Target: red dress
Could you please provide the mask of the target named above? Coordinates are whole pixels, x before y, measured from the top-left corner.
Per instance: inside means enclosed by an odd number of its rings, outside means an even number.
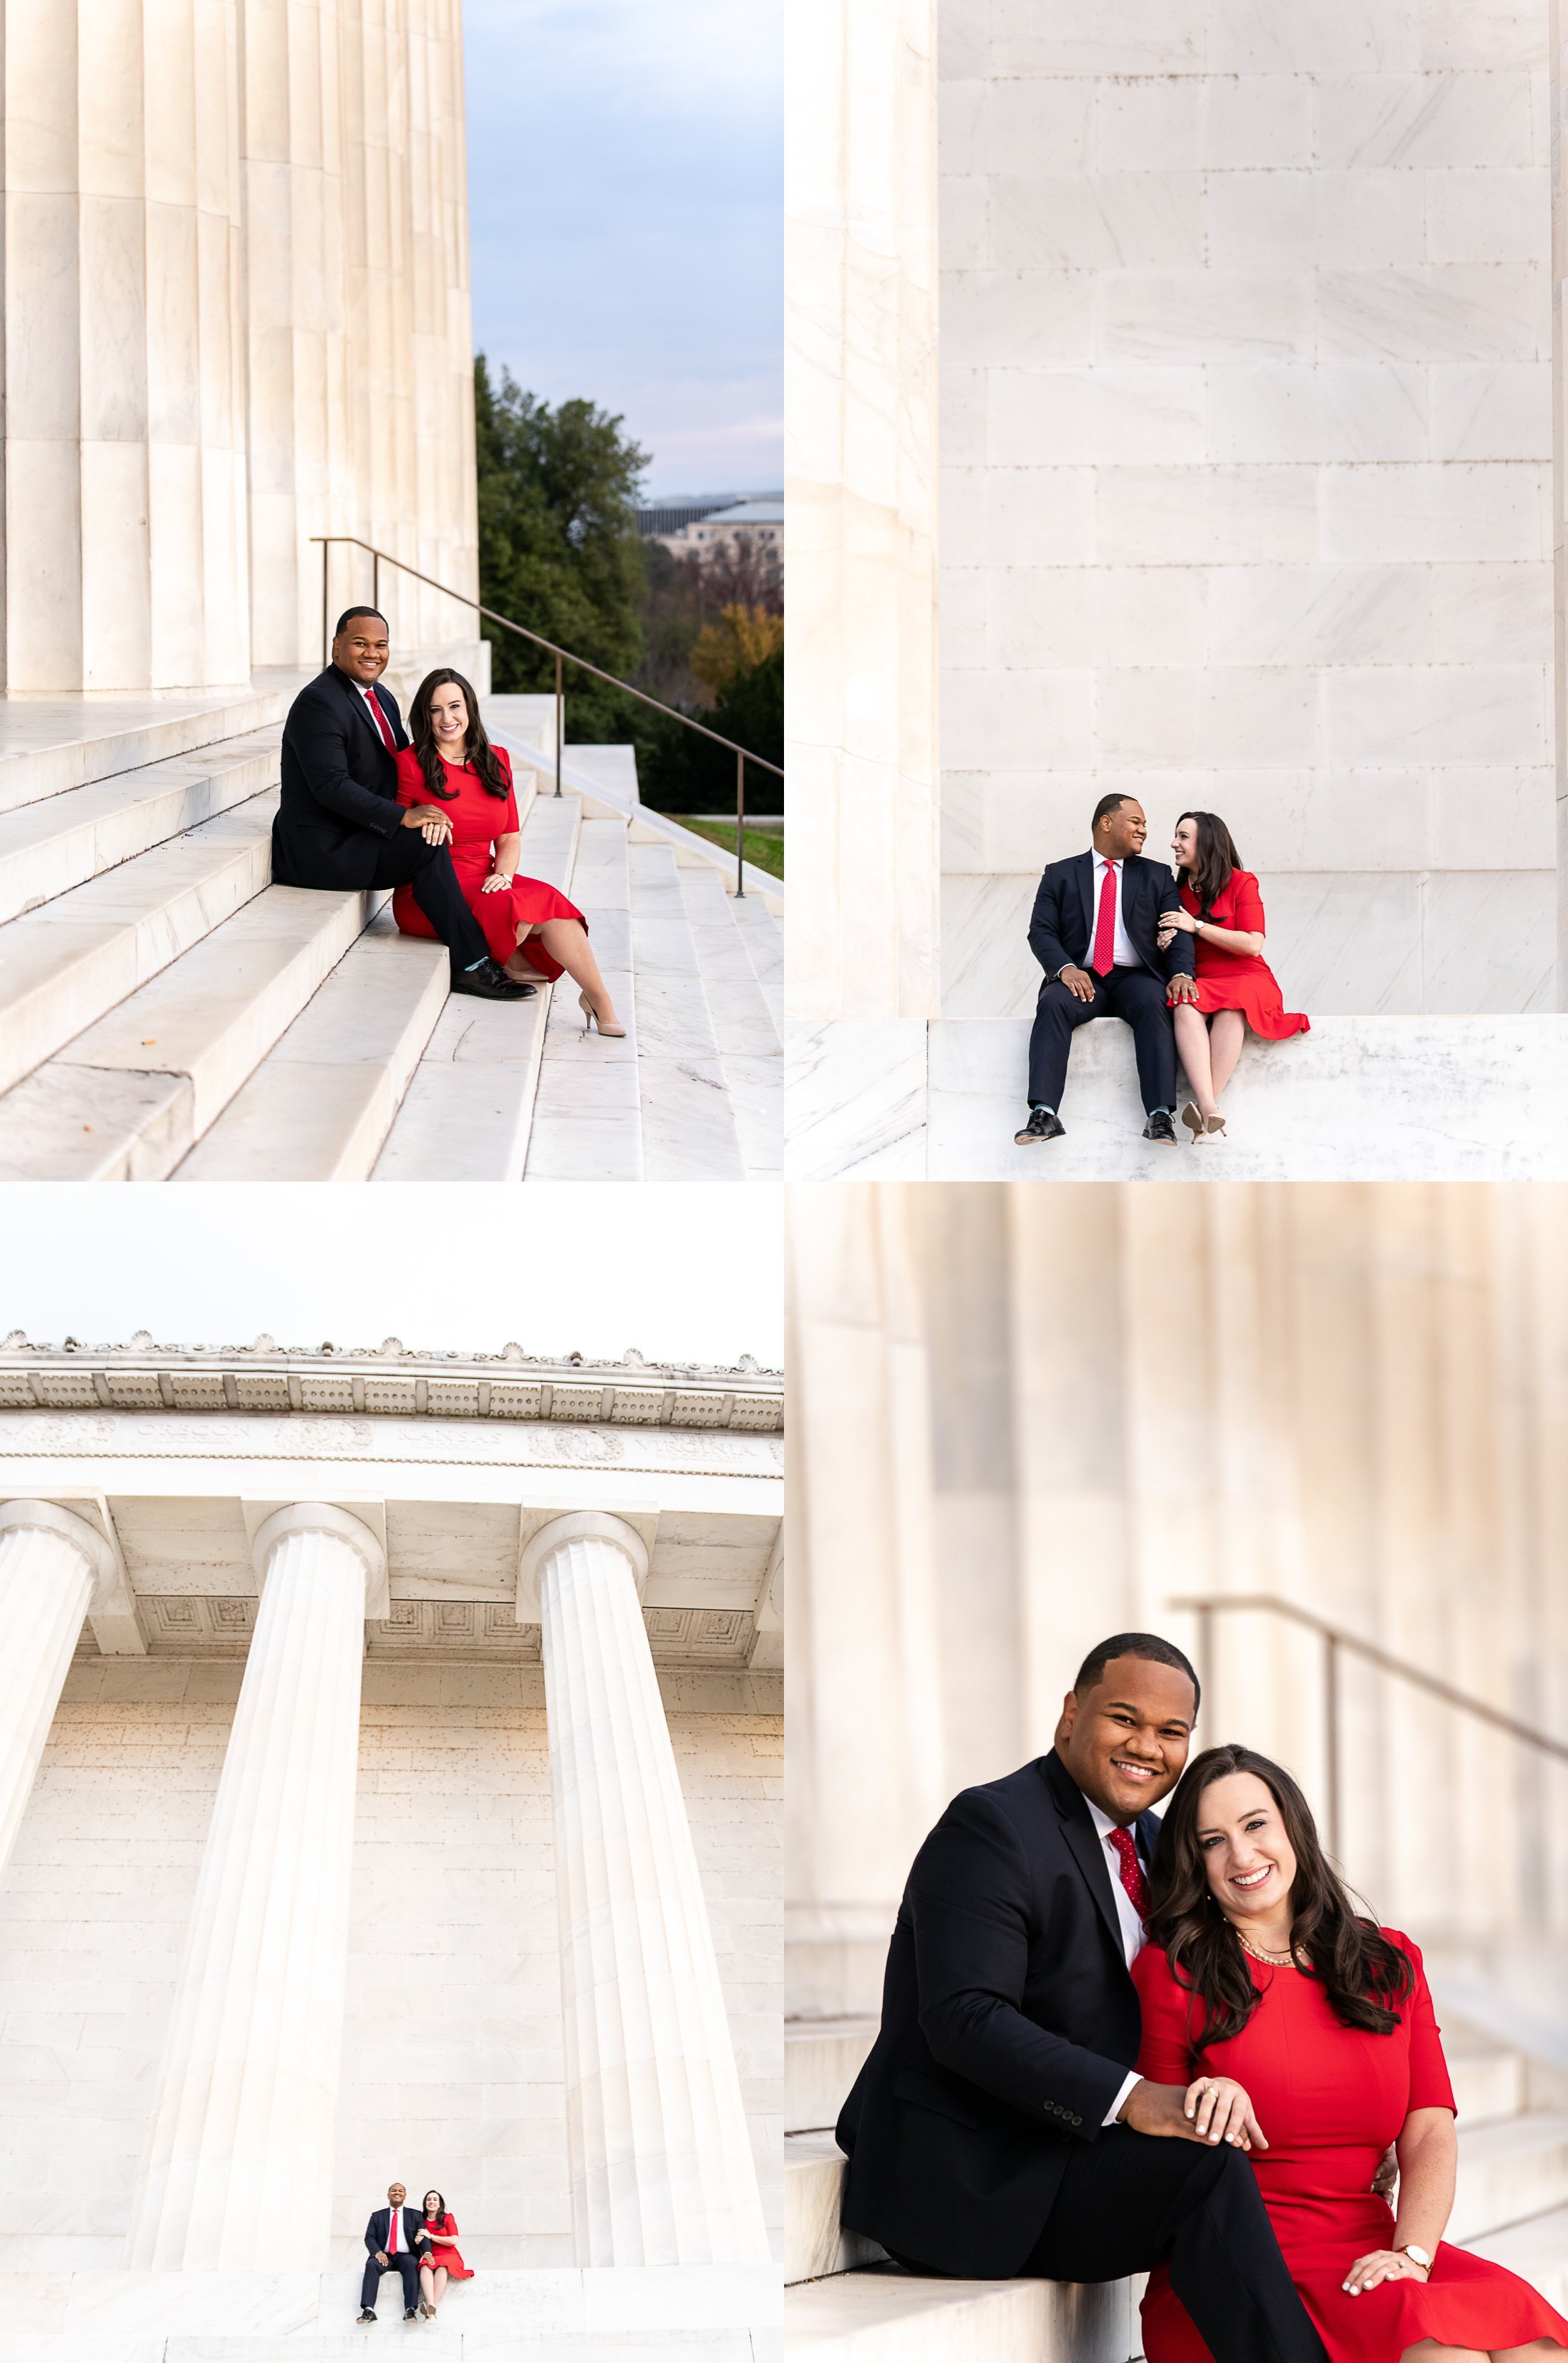
[[[452,2280],[460,2280],[474,2277],[473,2271],[466,2267],[455,2245],[458,2228],[454,2217],[448,2210],[440,2220],[439,2226],[428,2219],[421,2219],[432,2235],[431,2248],[421,2251],[421,2261],[429,2265],[432,2270],[445,2268]]]
[[[1196,968],[1198,989],[1197,1007],[1206,1015],[1223,1009],[1240,1009],[1254,1034],[1278,1040],[1310,1030],[1307,1015],[1285,1012],[1276,980],[1261,955],[1241,954],[1219,948],[1200,937],[1196,938]],[[1209,915],[1216,926],[1248,933],[1264,933],[1264,911],[1255,875],[1237,869],[1214,901]],[[1202,906],[1185,881],[1180,887],[1181,903],[1189,915],[1197,918]]]
[[[447,766],[447,784],[457,786],[456,800],[437,804],[454,822],[450,848],[455,872],[465,900],[481,927],[491,956],[503,965],[516,954],[518,926],[556,918],[574,919],[586,927],[584,916],[568,898],[547,883],[515,875],[510,889],[482,893],[483,880],[491,873],[494,839],[518,830],[519,823],[510,760],[504,747],[492,749],[506,779],[508,792],[504,804],[486,790],[471,765]],[[418,757],[411,748],[397,753],[399,804],[437,803],[430,794]],[[393,916],[401,932],[433,939],[435,932],[414,898],[411,884],[397,887],[392,901]],[[528,938],[525,956],[529,964],[552,981],[563,971],[535,937]]]
[[[1412,2109],[1453,2107],[1452,2091],[1419,1953],[1406,1936],[1384,1931],[1416,1964],[1417,1986],[1387,2036],[1349,2028],[1333,2014],[1315,1977],[1247,1958],[1254,1984],[1265,1996],[1240,2037],[1209,2046],[1198,2069],[1187,2044],[1188,2010],[1202,2010],[1176,1980],[1164,1952],[1147,1946],[1133,1964],[1144,2028],[1138,2072],[1165,2085],[1186,2085],[1197,2072],[1232,2077],[1247,2090],[1270,2147],[1248,2156],[1287,2268],[1333,2363],[1398,2363],[1408,2346],[1424,2339],[1484,2354],[1545,2338],[1568,2347],[1568,2324],[1522,2280],[1462,2248],[1440,2243],[1430,2280],[1397,2279],[1350,2298],[1340,2285],[1357,2257],[1393,2246],[1395,2217],[1387,2202],[1371,2191],[1374,2173]],[[1146,2363],[1211,2363],[1209,2351],[1172,2289],[1164,2266],[1152,2273],[1143,2309]]]

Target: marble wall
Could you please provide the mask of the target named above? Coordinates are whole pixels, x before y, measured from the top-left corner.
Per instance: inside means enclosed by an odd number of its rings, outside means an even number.
[[[89,0],[0,0],[3,92],[4,571],[0,597],[0,688],[9,696],[209,688],[242,682],[253,666],[307,665],[321,658],[321,557],[311,534],[356,533],[464,593],[478,587],[459,0],[202,0],[172,11],[140,0],[106,11]],[[430,648],[475,638],[472,614],[452,600],[388,579],[381,589],[397,640]],[[330,587],[334,608],[370,596],[370,560],[337,552]]]
[[[335,2181],[335,2258],[358,2257],[364,2217],[395,2173],[417,2191],[434,2180],[452,2203],[470,2263],[561,2266],[574,2261],[563,2105],[558,1953],[542,1676],[539,1669],[371,1660],[365,1665],[346,2035]],[[78,1660],[68,1684],[0,1902],[0,2206],[28,2210],[30,2261],[40,2269],[117,2265],[201,1852],[242,1670],[237,1662]],[[770,1686],[721,1672],[671,1670],[660,1678],[713,1933],[770,2224],[780,2223],[779,1716],[762,1710]]]
[[[1289,1006],[1342,1014],[1519,1011],[1554,1006],[1551,232],[1546,5],[1508,0],[1178,0],[1110,9],[944,0],[941,13],[943,1012],[955,1016],[1023,1015],[1039,981],[1022,933],[1043,861],[1081,849],[1097,796],[1121,787],[1144,803],[1156,851],[1187,805],[1219,810],[1264,884],[1271,956]]]
[[[794,0],[786,14],[786,544],[790,592],[790,650],[786,708],[793,885],[788,988],[792,1013],[803,1018],[927,1016],[935,1013],[938,843],[935,765],[935,137],[936,131],[935,0]]]
[[[792,2010],[874,2009],[889,1925],[913,1849],[952,1794],[1043,1749],[1081,1655],[1108,1631],[1149,1626],[1196,1650],[1199,1625],[1176,1602],[1202,1594],[1264,1594],[1304,1607],[1540,1728],[1568,1731],[1568,1603],[1558,1577],[1568,1525],[1565,1201],[1558,1187],[1254,1185],[1192,1193],[1105,1185],[915,1184],[796,1186],[789,1210],[794,1574],[790,1650],[789,1911]],[[1568,1772],[1368,1670],[1348,1669],[1341,1758],[1346,1867],[1383,1914],[1429,1938],[1568,1936]],[[1293,1765],[1323,1811],[1328,1780],[1320,1641],[1251,1611],[1219,1617],[1200,1737],[1246,1739]]]

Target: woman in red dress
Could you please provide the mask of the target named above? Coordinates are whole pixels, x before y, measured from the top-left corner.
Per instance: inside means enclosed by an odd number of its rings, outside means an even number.
[[[1265,1039],[1282,1039],[1310,1029],[1306,1015],[1284,1011],[1280,990],[1263,956],[1265,942],[1264,911],[1255,876],[1243,870],[1229,830],[1218,815],[1187,811],[1177,821],[1172,846],[1181,908],[1162,914],[1161,949],[1166,949],[1177,931],[1195,935],[1198,1000],[1177,1004],[1173,1012],[1178,1055],[1197,1099],[1181,1111],[1193,1142],[1226,1129],[1219,1100],[1236,1066],[1247,1026]]]
[[[1500,2363],[1555,2356],[1568,2345],[1568,2323],[1517,2276],[1441,2239],[1452,2202],[1457,2150],[1453,2099],[1419,1953],[1406,1936],[1358,1917],[1320,1847],[1308,1803],[1291,1776],[1253,1750],[1228,1746],[1205,1751],[1189,1768],[1166,1814],[1152,1880],[1149,1942],[1133,1965],[1144,2027],[1138,2072],[1154,2082],[1186,2087],[1187,2113],[1210,2141],[1224,2138],[1247,2150],[1281,2252],[1332,2363],[1458,2363],[1486,2355]],[[1209,2363],[1209,2353],[1160,2266],[1151,2276],[1143,2309],[1146,2363]],[[1374,2177],[1391,2142],[1400,2169],[1397,2213],[1374,2189]]]
[[[439,2191],[427,2191],[423,2202],[423,2223],[430,2236],[430,2248],[422,2252],[419,2275],[422,2293],[421,2316],[434,2320],[448,2280],[464,2280],[475,2276],[465,2265],[455,2244],[458,2228]]]
[[[553,980],[565,971],[578,985],[586,1030],[596,1022],[602,1036],[624,1037],[591,949],[583,915],[567,897],[549,884],[516,874],[521,832],[507,749],[490,744],[470,684],[451,668],[429,673],[416,693],[410,713],[411,747],[397,754],[398,801],[404,805],[431,804],[433,818],[449,823],[451,857],[458,882],[496,960],[514,978]],[[400,931],[433,938],[434,931],[409,887],[396,889],[392,914]]]

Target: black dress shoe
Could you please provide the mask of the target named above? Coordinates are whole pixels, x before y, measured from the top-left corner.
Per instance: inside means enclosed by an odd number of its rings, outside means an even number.
[[[370,2310],[364,2310],[356,2320],[360,2324],[376,2322],[377,2317],[374,2312]]]
[[[1014,1135],[1015,1145],[1027,1145],[1065,1136],[1065,1127],[1053,1110],[1042,1106],[1032,1106],[1026,1126]]]
[[[1169,1145],[1176,1145],[1176,1137],[1170,1113],[1163,1108],[1150,1113],[1142,1136],[1144,1139]]]
[[[419,2316],[418,2309],[411,2307],[405,2310],[403,2318],[405,2322],[417,2320]]]
[[[450,982],[450,990],[454,993],[501,1001],[514,1001],[535,996],[536,989],[533,984],[509,977],[493,959],[488,958],[475,969],[454,971]]]

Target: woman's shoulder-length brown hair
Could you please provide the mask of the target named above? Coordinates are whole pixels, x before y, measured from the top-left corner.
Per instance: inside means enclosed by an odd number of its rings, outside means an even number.
[[[511,780],[484,730],[475,693],[469,682],[452,667],[434,670],[420,683],[410,708],[409,735],[429,793],[443,801],[452,800],[458,791],[448,787],[431,722],[430,704],[436,689],[454,684],[464,697],[468,718],[463,754],[488,793],[503,801],[511,791]]]
[[[1209,1887],[1199,1834],[1203,1793],[1213,1782],[1236,1773],[1253,1774],[1272,1793],[1297,1862],[1291,1940],[1342,2024],[1365,2031],[1387,2035],[1401,2022],[1396,2006],[1414,1991],[1415,1974],[1409,1957],[1355,1908],[1349,1892],[1323,1851],[1309,1802],[1290,1774],[1270,1759],[1240,1745],[1205,1750],[1188,1766],[1166,1812],[1150,1877],[1149,1940],[1165,1950],[1176,1979],[1202,2008],[1192,2036],[1193,2056],[1242,2033],[1264,1997],[1253,1983],[1247,1955]]]

